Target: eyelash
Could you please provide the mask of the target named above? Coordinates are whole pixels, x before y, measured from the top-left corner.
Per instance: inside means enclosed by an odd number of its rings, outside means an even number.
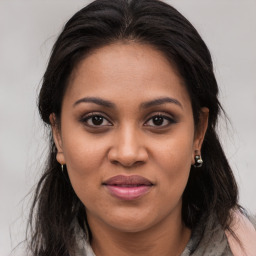
[[[155,114],[148,119],[145,123],[144,126],[148,126],[153,127],[163,128],[167,127],[172,124],[176,123],[176,120],[175,122],[174,118],[171,117],[163,114],[161,113],[157,113],[159,114]],[[154,120],[152,119],[157,117],[158,119],[159,117],[163,119],[164,123],[166,120],[168,123],[164,125],[159,126],[157,125],[146,125],[146,122],[147,124],[150,120]]]
[[[87,115],[80,120],[82,123],[89,127],[96,128],[100,128],[113,125],[105,116],[100,113],[91,113]],[[176,123],[176,122],[172,117],[165,115],[161,113],[157,113],[159,114],[155,114],[149,118],[147,120],[144,124],[144,126],[160,128],[164,128],[172,124]],[[159,117],[163,119],[163,122],[167,121],[168,123],[164,125],[147,125],[148,122],[154,118],[159,118]],[[88,124],[88,121],[96,117],[97,117],[101,118],[102,122],[107,122],[109,123],[104,125],[100,124],[98,125],[92,124]]]
[[[84,124],[89,127],[98,128],[100,128],[106,126],[112,126],[112,124],[105,116],[100,113],[93,113],[95,112],[91,113],[82,118],[81,119],[80,121]],[[110,124],[104,125],[98,125],[88,124],[88,121],[93,118],[95,117],[98,117],[103,118],[103,122],[106,121]]]

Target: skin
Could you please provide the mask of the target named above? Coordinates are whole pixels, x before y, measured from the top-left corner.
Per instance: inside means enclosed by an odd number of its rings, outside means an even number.
[[[50,115],[55,143],[58,150],[57,159],[60,164],[66,164],[71,183],[77,195],[86,207],[88,223],[92,233],[92,247],[96,255],[170,255],[180,255],[184,249],[190,237],[191,231],[183,224],[181,216],[182,197],[189,175],[191,165],[194,161],[195,154],[200,154],[201,147],[207,126],[208,112],[207,108],[202,108],[199,126],[195,129],[190,98],[182,80],[175,69],[162,53],[150,46],[131,42],[127,43],[119,42],[96,50],[79,63],[73,72],[62,102],[61,125],[58,126],[54,114]],[[115,175],[141,175],[150,181],[153,185],[148,193],[138,199],[127,201],[112,196],[102,183]],[[113,106],[102,106],[97,103],[86,102],[81,98],[96,97],[110,102]],[[103,116],[103,122],[99,125],[95,125],[91,115]],[[166,96],[174,100],[157,104],[151,103]],[[157,123],[153,117],[158,115],[163,122]],[[146,106],[145,102],[152,102]]]

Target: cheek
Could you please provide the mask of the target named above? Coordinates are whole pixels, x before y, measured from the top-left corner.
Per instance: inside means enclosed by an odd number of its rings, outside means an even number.
[[[191,155],[193,152],[193,134],[190,129],[186,132],[182,132],[181,130],[175,134],[175,136],[169,138],[159,149],[155,158],[157,160],[156,164],[160,167],[162,171],[158,173],[159,184],[161,184],[160,189],[164,190],[166,197],[179,199],[181,197],[184,190],[186,186],[190,171],[191,165]]]
[[[101,139],[93,139],[89,136],[85,136],[84,131],[78,131],[74,132],[72,137],[67,129],[66,131],[63,131],[63,150],[67,168],[69,176],[72,186],[79,198],[83,201],[83,195],[88,194],[93,197],[94,193],[90,193],[88,192],[99,188],[102,182],[102,178],[101,167],[106,158],[106,147],[105,145],[106,141]]]
[[[63,149],[65,160],[69,171],[78,178],[82,178],[87,177],[91,173],[95,173],[99,166],[102,162],[105,156],[106,146],[106,140],[100,136],[97,136],[93,134],[89,134],[82,125],[75,122],[70,122],[63,117],[63,126],[62,133]]]
[[[102,154],[102,149],[101,149],[97,147],[93,147],[87,144],[82,144],[81,142],[75,143],[75,141],[73,141],[67,145],[67,149],[64,153],[66,161],[66,164],[69,171],[78,178],[84,178],[93,173],[95,173],[95,170],[99,164],[100,159]]]

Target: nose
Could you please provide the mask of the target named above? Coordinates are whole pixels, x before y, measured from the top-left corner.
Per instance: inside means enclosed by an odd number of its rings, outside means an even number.
[[[124,167],[131,167],[145,163],[148,159],[148,154],[147,150],[145,146],[145,142],[142,137],[140,133],[134,128],[126,126],[126,127],[121,128],[115,133],[113,143],[108,153],[108,158],[110,162],[114,164],[118,164]]]

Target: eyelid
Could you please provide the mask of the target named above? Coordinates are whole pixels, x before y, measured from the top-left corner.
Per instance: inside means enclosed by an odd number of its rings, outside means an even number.
[[[144,126],[156,127],[160,128],[164,128],[172,124],[177,123],[177,122],[173,116],[173,115],[170,114],[165,112],[156,112],[151,114],[150,115],[150,116],[144,124]],[[147,121],[148,122],[153,118],[157,116],[159,116],[165,119],[166,121],[167,119],[169,123],[168,125],[160,126],[154,125],[156,126],[146,125]]]
[[[106,114],[101,112],[91,112],[89,113],[88,113],[84,115],[80,118],[80,122],[81,122],[87,126],[90,127],[99,128],[108,126],[112,126],[114,124],[108,119],[110,118],[106,117]],[[86,122],[91,118],[95,116],[100,116],[104,118],[110,125],[88,125]]]
[[[88,127],[97,128],[102,128],[108,126],[113,126],[113,122],[109,120],[111,119],[104,113],[102,112],[90,112],[84,115],[78,120]],[[172,124],[177,123],[177,121],[173,115],[169,113],[163,112],[155,112],[148,115],[146,122],[142,125],[144,126],[160,128],[163,128],[167,127]],[[104,118],[108,123],[107,125],[91,125],[87,123],[88,120],[95,116],[100,116]],[[147,125],[147,124],[152,118],[156,117],[159,116],[163,118],[169,122],[168,124],[162,125],[156,126],[158,125]]]

